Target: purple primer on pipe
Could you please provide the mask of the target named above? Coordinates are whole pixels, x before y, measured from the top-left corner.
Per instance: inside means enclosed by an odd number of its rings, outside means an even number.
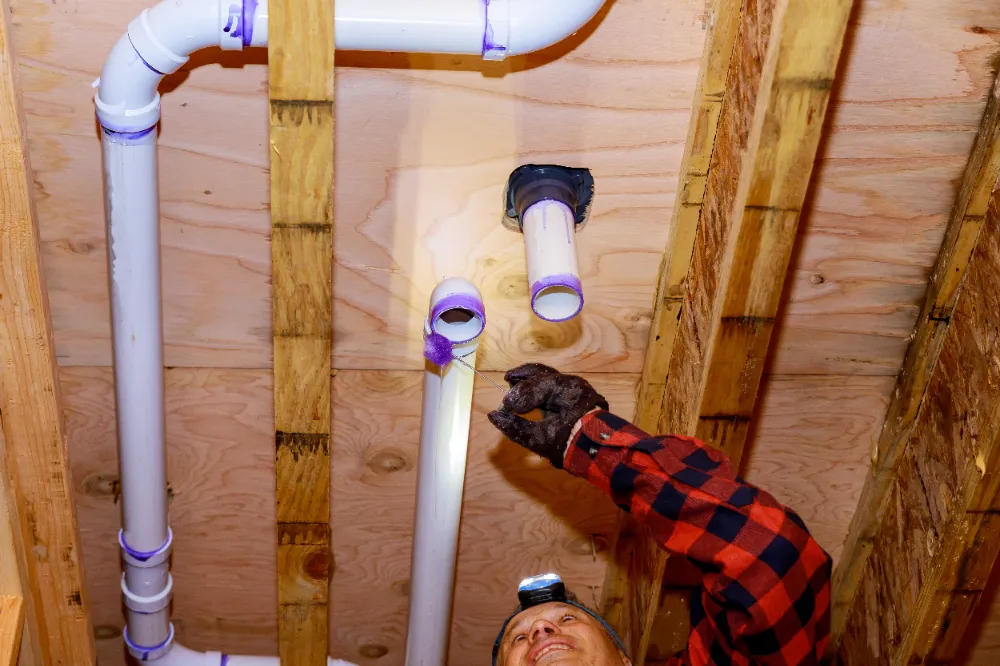
[[[146,61],[135,47],[131,40],[131,37],[129,37],[130,45],[132,45],[133,50],[138,58],[139,58],[148,69],[161,76],[165,76],[165,74],[156,69],[147,61]]]
[[[103,133],[114,143],[118,143],[124,145],[138,145],[144,143],[143,139],[150,134],[155,131],[155,125],[140,131],[119,131],[102,125]]]
[[[162,546],[152,551],[139,551],[132,548],[126,543],[123,531],[120,531],[118,540],[121,548],[129,555],[136,560],[145,562],[162,553],[170,548],[172,543],[172,534],[168,533],[167,539]]]
[[[544,320],[557,323],[567,321],[575,317],[582,311],[584,303],[582,284],[579,278],[571,274],[556,274],[542,278],[531,285],[531,306],[536,315]],[[536,307],[536,302],[541,292],[556,287],[560,287],[572,290],[579,296],[579,306],[573,313],[568,316],[556,319],[548,318],[539,313]]]
[[[498,54],[507,52],[507,46],[504,44],[499,44],[495,42],[495,32],[489,17],[489,13],[490,0],[483,0],[486,18],[485,23],[482,50],[482,56],[485,57],[490,54]]]
[[[126,645],[133,650],[144,653],[140,661],[149,661],[149,655],[163,649],[173,642],[175,633],[172,623],[170,626],[170,632],[167,638],[161,643],[155,646],[142,646],[135,643],[129,638],[127,625],[123,630],[123,638]]]
[[[224,653],[221,655],[220,662],[220,666],[228,666],[229,659],[229,655]]]
[[[242,29],[243,47],[250,47],[253,38],[254,22],[258,6],[258,0],[243,0],[242,15]]]
[[[485,307],[479,299],[467,294],[456,293],[445,296],[432,308],[429,319],[432,332],[439,333],[436,327],[439,318],[447,311],[461,309],[473,313],[478,319],[479,325],[474,334],[465,339],[459,340],[452,340],[453,344],[460,344],[471,341],[481,334],[485,326]]]

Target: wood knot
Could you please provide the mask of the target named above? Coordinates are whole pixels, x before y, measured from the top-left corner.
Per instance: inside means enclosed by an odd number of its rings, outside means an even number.
[[[410,471],[413,467],[411,461],[399,451],[391,449],[387,449],[378,452],[368,460],[367,465],[370,470],[377,474],[382,475],[400,472]]]
[[[820,285],[825,283],[825,277],[819,274],[812,274],[809,279],[810,283],[814,285]]]
[[[311,579],[324,581],[330,579],[331,569],[331,562],[332,558],[329,550],[325,548],[321,548],[314,551],[308,555],[303,563],[303,570]]]
[[[117,497],[119,490],[119,480],[117,475],[111,474],[103,474],[99,473],[90,475],[84,478],[82,482],[83,491],[87,496],[101,498],[113,498]]]
[[[399,594],[400,596],[408,598],[410,594],[410,588],[411,586],[410,579],[406,579],[393,583],[391,587],[394,593]]]
[[[110,625],[98,625],[94,627],[94,637],[98,640],[111,640],[120,638],[122,634],[121,629],[117,626],[108,624]]]
[[[505,276],[500,282],[498,288],[498,292],[501,297],[512,299],[520,299],[527,298],[529,291],[527,277],[526,275]]]
[[[378,644],[366,644],[359,647],[359,654],[363,657],[369,659],[380,659],[390,652],[386,646]]]

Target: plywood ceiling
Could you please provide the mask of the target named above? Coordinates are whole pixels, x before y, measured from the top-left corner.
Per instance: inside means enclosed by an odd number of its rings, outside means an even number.
[[[368,665],[402,664],[419,410],[421,323],[429,290],[444,275],[469,276],[484,292],[489,320],[481,366],[496,371],[532,359],[587,373],[621,413],[630,416],[704,36],[705,0],[616,0],[577,38],[539,55],[486,66],[474,59],[338,53],[334,392],[332,653]],[[869,449],[883,416],[994,72],[1000,0],[862,0],[847,37],[843,68],[794,267],[745,472],[802,514],[824,546],[837,557],[869,464]],[[181,639],[194,647],[267,653],[275,650],[273,471],[271,423],[266,54],[205,51],[165,82],[160,165],[172,519],[175,532],[176,619]],[[100,158],[90,87],[109,49],[146,0],[12,0],[57,349],[61,364],[86,566],[103,664],[121,663],[115,454]],[[599,598],[614,507],[581,484],[528,460],[491,430],[482,415],[500,395],[486,384],[477,392],[451,656],[454,665],[483,661],[520,576],[557,567],[586,599]],[[579,239],[587,307],[581,320],[563,326],[544,324],[529,315],[521,240],[499,226],[501,189],[509,171],[524,161],[553,161],[592,167],[599,185],[593,221]],[[1000,607],[985,624],[970,663],[986,663],[997,653]]]

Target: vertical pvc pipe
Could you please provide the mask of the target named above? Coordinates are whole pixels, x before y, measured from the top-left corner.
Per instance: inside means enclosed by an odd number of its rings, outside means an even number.
[[[164,426],[164,388],[161,315],[156,132],[154,127],[140,132],[122,133],[103,130],[103,150],[111,307],[123,528],[120,536],[126,556],[125,586],[130,643],[146,647],[160,646],[170,638],[168,593],[161,609],[155,609],[158,597],[169,591],[169,562],[160,553],[169,549],[167,514]]]
[[[543,200],[531,206],[525,213],[522,221],[531,298],[531,307],[538,316],[546,321],[559,322],[571,319],[581,312],[584,302],[575,242],[576,226],[574,215],[568,206],[557,200]]]
[[[411,569],[409,619],[405,662],[407,666],[441,666],[446,663],[450,631],[455,572],[465,476],[475,373],[469,367],[452,361],[442,368],[429,364],[425,373],[412,563]],[[485,313],[479,292],[469,282],[452,278],[444,282],[435,290],[425,328],[445,336],[454,343],[454,353],[474,368],[479,337],[485,324]]]

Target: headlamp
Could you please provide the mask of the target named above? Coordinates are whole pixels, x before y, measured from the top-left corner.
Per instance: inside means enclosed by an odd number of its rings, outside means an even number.
[[[493,646],[492,663],[496,666],[501,644],[508,625],[518,614],[525,610],[545,603],[558,602],[570,605],[579,609],[597,620],[612,638],[621,652],[627,655],[627,651],[621,640],[611,627],[598,615],[584,606],[568,598],[565,586],[560,577],[554,573],[547,573],[530,577],[522,580],[518,587],[519,606],[503,624]]]

